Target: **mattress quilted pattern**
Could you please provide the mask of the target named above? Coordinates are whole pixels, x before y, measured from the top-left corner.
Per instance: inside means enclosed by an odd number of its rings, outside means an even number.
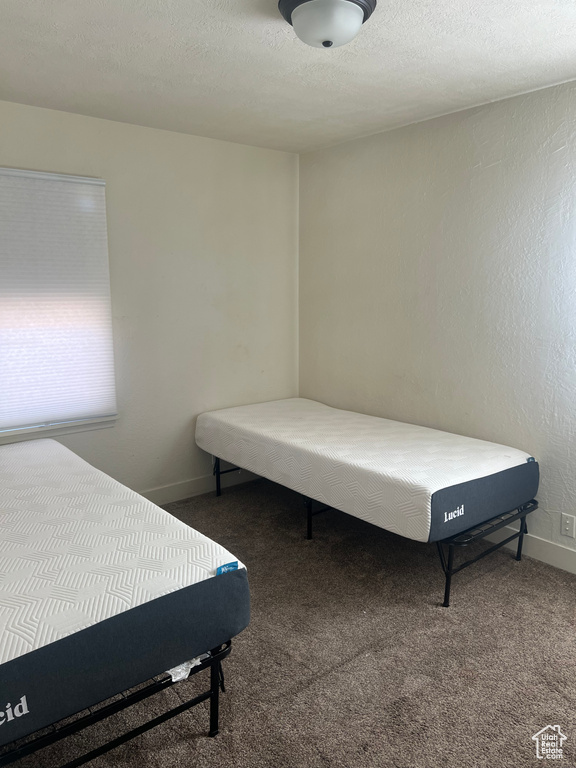
[[[92,466],[54,440],[44,439],[0,446],[0,664],[156,598],[215,576],[217,567],[236,560],[230,552]]]
[[[522,451],[497,444],[418,426],[336,409],[301,397],[202,413],[197,420],[196,442],[205,451],[314,499],[398,534],[418,541],[429,541],[432,493],[441,489],[487,476],[525,463],[530,456]]]

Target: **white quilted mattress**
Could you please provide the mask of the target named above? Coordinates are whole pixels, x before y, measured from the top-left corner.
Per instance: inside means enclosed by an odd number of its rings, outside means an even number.
[[[217,567],[238,560],[230,552],[92,466],[54,440],[44,439],[0,446],[0,663],[6,662],[154,599],[215,576]]]
[[[413,425],[336,409],[308,399],[295,398],[232,408],[201,414],[197,420],[196,441],[201,448],[215,456],[290,488],[304,495],[405,537],[420,541],[429,541],[431,526],[431,501],[434,493],[442,489],[486,477],[534,461],[528,453],[501,445]],[[455,503],[441,514],[467,514],[457,495]],[[460,530],[469,528],[461,520]]]

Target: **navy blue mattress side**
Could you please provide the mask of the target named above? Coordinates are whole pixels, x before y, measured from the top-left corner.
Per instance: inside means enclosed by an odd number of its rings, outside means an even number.
[[[250,601],[246,569],[239,569],[191,585],[131,609],[6,663],[0,666],[0,692],[2,704],[11,703],[14,718],[0,723],[0,745],[6,744],[115,695],[222,644],[240,633],[250,622]]]
[[[433,493],[431,501],[431,521],[429,541],[433,542],[451,537],[480,524],[494,517],[513,510],[535,498],[539,484],[539,464],[532,459],[523,464],[488,476],[445,488]]]

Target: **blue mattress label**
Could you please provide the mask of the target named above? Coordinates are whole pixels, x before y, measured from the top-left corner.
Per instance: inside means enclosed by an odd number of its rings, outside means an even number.
[[[219,566],[217,569],[217,575],[222,575],[220,574],[226,573],[230,571],[238,570],[239,564],[238,566],[238,561],[233,561],[233,562]]]

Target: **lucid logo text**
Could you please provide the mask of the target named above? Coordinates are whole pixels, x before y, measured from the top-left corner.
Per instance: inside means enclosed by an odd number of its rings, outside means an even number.
[[[445,512],[444,522],[445,523],[454,519],[457,517],[464,515],[464,505],[461,505],[455,510],[451,512]]]
[[[26,696],[24,695],[17,704],[13,707],[11,703],[6,704],[4,711],[0,711],[0,726],[4,725],[4,724],[29,713]]]

